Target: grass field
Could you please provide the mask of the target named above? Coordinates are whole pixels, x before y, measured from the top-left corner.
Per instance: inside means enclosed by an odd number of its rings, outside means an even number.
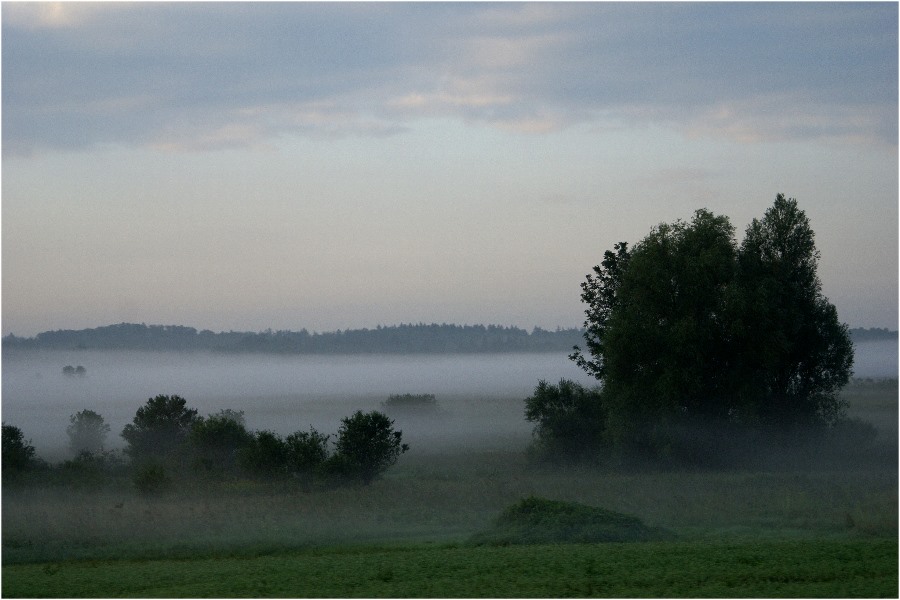
[[[181,488],[157,497],[141,497],[124,479],[102,487],[73,488],[35,484],[3,487],[3,595],[7,597],[219,596],[421,596],[775,596],[866,597],[897,596],[897,384],[893,386],[850,389],[851,415],[876,422],[883,445],[848,462],[813,461],[801,469],[789,460],[765,469],[624,471],[531,465],[524,450],[527,440],[507,450],[415,448],[381,479],[366,487],[344,487],[305,492],[290,484],[263,484],[241,481]],[[650,526],[674,532],[673,541],[620,544],[563,544],[548,546],[473,546],[467,540],[487,528],[505,508],[530,495],[568,501],[634,515]]]
[[[571,544],[532,546],[486,547],[426,546],[337,548],[238,558],[212,558],[187,560],[99,561],[21,565],[4,568],[3,593],[5,597],[495,597],[574,597],[597,596],[640,597],[717,597],[740,596],[771,597],[897,597],[897,545],[895,540],[809,540],[732,543],[684,542],[616,544]]]

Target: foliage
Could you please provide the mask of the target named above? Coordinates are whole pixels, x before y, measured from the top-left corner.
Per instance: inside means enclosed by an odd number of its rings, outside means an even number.
[[[76,367],[72,367],[71,365],[66,365],[62,370],[63,374],[67,376],[80,376],[82,377],[86,375],[86,368],[80,365]]]
[[[169,457],[185,441],[192,427],[199,421],[197,410],[187,408],[185,399],[176,395],[159,395],[148,400],[145,405],[138,409],[132,423],[125,426],[121,434],[128,445],[126,452],[134,459],[139,460]]]
[[[853,363],[853,349],[847,325],[840,323],[836,309],[822,294],[817,272],[819,253],[815,248],[814,233],[804,212],[798,208],[796,200],[779,195],[760,221],[755,218],[747,230],[740,254],[739,273],[736,284],[741,319],[734,331],[741,344],[741,368],[738,375],[751,384],[741,390],[758,417],[768,423],[789,426],[819,420],[832,425],[843,416],[845,408],[837,393],[849,382]]]
[[[329,457],[328,441],[330,436],[321,434],[311,427],[308,432],[299,431],[288,435],[285,441],[287,449],[287,467],[291,473],[302,476],[316,475],[323,467]]]
[[[140,464],[134,474],[133,481],[136,489],[141,493],[145,495],[153,495],[161,493],[170,487],[171,483],[171,479],[166,473],[164,466],[158,463],[150,462]]]
[[[244,424],[243,412],[229,409],[224,409],[219,412],[204,419],[200,417],[192,426],[188,435],[188,440],[195,457],[195,462],[205,470],[230,471],[236,467],[238,452],[254,443],[254,435],[247,430]]]
[[[334,472],[348,477],[360,479],[363,483],[368,484],[386,469],[396,463],[398,457],[410,449],[407,444],[402,443],[402,432],[393,430],[393,421],[384,414],[377,411],[366,413],[358,411],[351,416],[342,419],[336,443],[336,451],[330,462],[330,467]]]
[[[105,484],[112,480],[112,476],[122,468],[124,463],[115,451],[111,450],[93,452],[83,451],[73,458],[65,461],[58,466],[58,478],[67,485],[74,486],[93,486]]]
[[[600,265],[594,267],[594,275],[588,274],[585,281],[581,285],[582,290],[581,299],[587,305],[585,327],[583,337],[592,359],[585,357],[580,349],[576,346],[570,358],[580,367],[601,381],[605,377],[604,358],[606,354],[604,347],[604,339],[610,317],[618,304],[618,290],[621,284],[622,277],[630,258],[627,241],[614,244],[614,251],[606,251]]]
[[[551,500],[531,496],[516,503],[504,510],[495,521],[491,530],[478,534],[472,538],[473,543],[498,545],[519,544],[574,543],[629,542],[669,539],[673,537],[671,533],[659,528],[649,528],[634,516],[576,503]]]
[[[106,437],[110,431],[110,427],[101,415],[93,411],[85,409],[71,416],[70,423],[66,431],[69,438],[69,448],[76,456],[85,453],[97,453],[102,452]]]
[[[24,440],[24,435],[20,428],[3,423],[2,428],[2,474],[5,479],[15,476],[24,472],[33,464],[35,449],[29,441]]]
[[[287,475],[288,447],[284,439],[274,431],[257,431],[249,444],[238,451],[237,460],[240,467],[249,474],[264,478],[275,478]]]
[[[535,424],[534,434],[537,451],[543,456],[550,459],[581,460],[596,456],[602,445],[605,416],[599,389],[587,389],[573,381],[562,379],[556,387],[541,380],[535,389],[533,395],[525,400],[525,419]]]
[[[582,285],[582,300],[587,304],[584,336],[589,359],[576,347],[571,359],[601,381],[607,441],[617,450],[658,456],[667,453],[674,442],[672,434],[692,423],[713,426],[726,423],[791,429],[812,424],[835,425],[845,412],[838,393],[850,377],[853,353],[847,327],[838,321],[836,310],[822,295],[816,272],[818,256],[808,220],[795,201],[780,194],[761,221],[756,219],[748,227],[743,244],[738,248],[728,218],[698,209],[689,223],[660,224],[629,251],[625,243],[617,244]]]

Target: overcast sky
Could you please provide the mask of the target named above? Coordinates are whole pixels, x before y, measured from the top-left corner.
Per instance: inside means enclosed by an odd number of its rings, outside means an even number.
[[[823,291],[851,327],[898,327],[898,4],[892,3],[515,4],[2,3],[2,332],[20,335],[125,322],[185,325],[220,330],[307,329],[320,331],[414,322],[493,323],[525,327],[579,326],[583,320],[579,283],[615,241],[638,242],[655,224],[688,218],[702,207],[729,216],[740,240],[752,217],[761,217],[778,192],[797,198],[816,231]]]

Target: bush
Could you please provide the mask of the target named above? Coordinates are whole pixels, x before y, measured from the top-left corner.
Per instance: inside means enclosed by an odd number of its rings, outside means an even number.
[[[311,475],[320,472],[329,457],[328,445],[329,435],[322,435],[311,427],[309,432],[296,432],[288,436],[285,441],[287,449],[287,465],[290,472],[297,475]]]
[[[550,385],[545,381],[541,380],[535,389],[533,395],[525,400],[525,416],[528,421],[536,424],[534,429],[535,449],[540,456],[553,460],[578,461],[597,457],[603,440],[605,414],[603,408],[599,389],[587,389],[575,382],[562,379],[557,386]]]
[[[123,461],[113,450],[93,453],[89,452],[82,452],[72,459],[64,461],[59,467],[58,472],[61,479],[68,485],[97,485],[103,483],[109,475],[114,473],[123,467]]]
[[[368,484],[389,467],[395,464],[400,455],[408,451],[409,446],[402,443],[402,432],[393,430],[393,421],[384,414],[376,411],[365,413],[358,411],[351,416],[344,418],[339,429],[335,455],[328,461],[330,472],[346,477],[361,480],[364,484]]]
[[[24,435],[20,428],[10,425],[2,424],[2,474],[4,479],[14,477],[28,470],[34,463],[35,448],[29,442],[24,439]]]
[[[102,452],[105,440],[110,430],[110,426],[105,423],[102,416],[92,410],[83,410],[70,417],[70,423],[66,431],[69,438],[69,446],[72,452],[77,456],[83,453],[97,453]]]
[[[499,545],[516,544],[626,542],[646,541],[672,538],[672,534],[664,529],[647,527],[637,517],[581,504],[543,499],[531,496],[507,508],[495,521],[492,530],[473,536],[472,541],[477,544],[495,544]]]
[[[134,475],[133,480],[135,486],[140,493],[147,495],[157,494],[167,490],[171,483],[171,481],[162,465],[157,463],[146,463],[138,467]]]

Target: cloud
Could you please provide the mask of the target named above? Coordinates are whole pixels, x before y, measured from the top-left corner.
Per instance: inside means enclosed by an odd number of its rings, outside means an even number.
[[[4,3],[3,10],[3,151],[6,156],[53,149],[76,150],[109,143],[198,151],[226,147],[267,147],[281,136],[390,135],[407,129],[417,118],[438,116],[525,133],[542,134],[579,123],[632,125],[658,122],[692,135],[723,137],[740,141],[796,139],[860,140],[897,146],[897,5],[857,5],[561,4],[123,3]]]

